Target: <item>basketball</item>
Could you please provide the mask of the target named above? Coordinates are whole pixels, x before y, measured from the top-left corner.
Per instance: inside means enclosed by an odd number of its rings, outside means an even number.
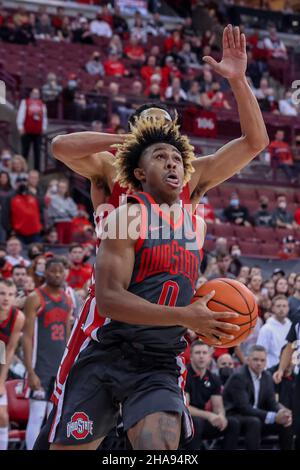
[[[215,295],[207,304],[209,309],[216,312],[234,312],[240,315],[236,318],[219,320],[240,326],[240,331],[230,331],[225,331],[235,337],[232,341],[225,338],[220,338],[222,345],[216,345],[210,338],[200,337],[207,345],[227,348],[237,346],[247,338],[253,330],[256,324],[258,313],[258,308],[256,300],[252,292],[243,284],[235,280],[224,278],[218,278],[207,282],[198,289],[194,296],[193,302],[215,290]]]

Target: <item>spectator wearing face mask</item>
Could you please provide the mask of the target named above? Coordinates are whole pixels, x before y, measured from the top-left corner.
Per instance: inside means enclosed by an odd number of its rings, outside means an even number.
[[[32,278],[36,287],[40,287],[45,281],[46,256],[40,255],[33,260],[32,264],[28,269],[28,273]]]
[[[272,216],[271,212],[269,211],[268,206],[269,201],[267,197],[265,196],[261,196],[260,201],[260,207],[258,211],[254,214],[254,219],[256,227],[257,226],[262,226],[266,227],[271,226]]]
[[[232,261],[229,268],[229,272],[230,272],[236,277],[238,276],[242,267],[242,263],[240,259],[242,253],[241,252],[240,246],[237,244],[233,244],[231,247],[230,252],[232,260]]]
[[[293,218],[293,214],[287,210],[287,205],[286,196],[284,195],[278,195],[277,198],[277,206],[272,215],[272,226],[278,228],[282,228],[289,229],[293,228],[294,224]]]
[[[13,155],[9,148],[3,148],[0,155],[0,171],[7,171],[7,173],[10,169],[11,162]]]
[[[28,180],[27,176],[19,176],[16,181],[16,191],[6,198],[3,205],[2,216],[2,224],[6,227],[8,232],[13,232],[22,242],[27,244],[39,241],[42,228],[41,208],[37,197],[28,192]]]
[[[95,51],[92,55],[90,59],[86,64],[85,68],[89,75],[95,75],[104,76],[104,68],[100,60],[100,56],[99,52]]]
[[[223,386],[224,386],[226,382],[230,376],[234,371],[234,362],[232,357],[230,354],[226,353],[227,354],[223,354],[218,357],[217,362],[218,373]]]
[[[226,220],[227,221],[236,225],[240,225],[249,226],[251,225],[249,221],[249,213],[247,208],[243,206],[240,205],[240,202],[238,197],[236,193],[233,193],[231,197],[230,204],[230,205],[225,208],[224,211],[224,216]]]

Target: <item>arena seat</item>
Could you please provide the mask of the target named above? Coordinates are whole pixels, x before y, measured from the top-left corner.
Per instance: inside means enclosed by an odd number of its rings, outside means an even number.
[[[5,383],[8,401],[8,410],[10,425],[11,428],[9,432],[9,443],[10,447],[23,447],[25,442],[25,433],[28,419],[29,415],[29,399],[25,398],[23,391],[24,380],[14,379],[16,380],[10,380]]]
[[[230,224],[213,224],[212,228],[212,232],[215,236],[216,238],[221,237],[225,237],[225,238],[229,237],[233,237],[233,239],[235,235],[234,232],[234,227]]]
[[[254,228],[255,233],[255,237],[259,240],[268,242],[268,241],[272,240],[276,240],[276,235],[274,229],[270,227],[262,227],[258,226]]]
[[[238,240],[250,240],[255,238],[255,234],[254,229],[253,227],[241,226],[234,225],[234,233]]]
[[[265,243],[260,245],[261,253],[262,256],[273,258],[277,258],[278,251],[280,250],[280,244],[276,243]]]
[[[241,249],[242,255],[249,256],[253,256],[260,255],[261,253],[261,244],[260,244],[253,242],[245,241],[242,241],[238,242]]]

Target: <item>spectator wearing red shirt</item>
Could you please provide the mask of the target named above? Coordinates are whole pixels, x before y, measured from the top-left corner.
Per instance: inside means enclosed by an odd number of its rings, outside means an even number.
[[[63,20],[65,13],[65,11],[63,7],[57,7],[57,9],[56,13],[52,18],[52,25],[55,29],[57,31],[61,30],[63,25]]]
[[[140,45],[138,40],[136,36],[132,35],[131,34],[130,40],[130,44],[125,47],[124,52],[129,59],[135,61],[139,62],[143,62],[145,59],[145,53],[144,48]]]
[[[164,48],[166,53],[177,52],[177,53],[181,51],[183,45],[183,41],[181,37],[180,31],[176,30],[174,30],[171,35],[172,36],[167,37],[164,42]]]
[[[27,244],[40,241],[40,233],[42,229],[41,210],[38,198],[29,192],[28,187],[28,178],[25,176],[19,176],[16,181],[16,191],[6,198],[3,205],[2,216],[2,220],[3,226],[7,228],[8,231],[13,231],[22,242]]]
[[[86,231],[88,228],[92,228],[92,225],[89,219],[88,220],[88,215],[86,211],[85,206],[81,205],[78,205],[78,215],[74,218],[73,219],[71,223],[72,236],[74,241],[79,242],[83,242],[85,239],[85,235]]]
[[[119,58],[118,54],[114,51],[111,51],[108,58],[109,59],[104,62],[104,67],[106,76],[110,76],[121,77],[128,74],[123,63],[122,62]]]
[[[274,168],[278,167],[282,169],[286,175],[289,180],[294,184],[297,180],[296,175],[296,171],[293,158],[290,147],[288,143],[284,141],[285,134],[283,130],[277,130],[275,135],[275,139],[271,142],[268,148],[270,154],[271,162],[271,166]]]
[[[69,286],[75,289],[79,289],[83,288],[87,281],[89,280],[92,273],[92,266],[88,263],[84,263],[83,261],[85,253],[82,245],[78,244],[73,244],[69,249],[69,260],[71,264],[69,271],[68,277],[67,278],[67,282]]]
[[[149,87],[151,83],[151,78],[154,73],[156,73],[156,57],[152,55],[150,55],[147,59],[146,64],[142,67],[140,72],[141,76],[145,81],[146,83],[146,87]]]
[[[215,80],[212,84],[211,90],[203,94],[202,101],[204,107],[213,109],[216,108],[220,108],[229,110],[231,107],[226,99],[224,94],[220,89],[220,83],[216,81]]]
[[[216,222],[215,212],[214,211],[213,207],[209,201],[207,196],[203,196],[201,200],[201,202],[198,206],[196,210],[198,215],[203,218],[206,223],[212,223]]]

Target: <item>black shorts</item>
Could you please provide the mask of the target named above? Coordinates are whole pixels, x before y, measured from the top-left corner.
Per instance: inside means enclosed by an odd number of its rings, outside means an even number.
[[[125,432],[146,416],[156,412],[176,412],[182,416],[184,437],[189,438],[192,433],[192,426],[190,417],[184,402],[182,390],[179,385],[181,380],[180,369],[175,357],[158,357],[150,354],[140,353],[133,346],[122,343],[120,345],[104,349],[99,343],[92,341],[80,355],[71,369],[64,389],[58,402],[57,411],[53,421],[49,441],[66,445],[87,443],[104,436],[116,425],[118,416],[121,411]]]

